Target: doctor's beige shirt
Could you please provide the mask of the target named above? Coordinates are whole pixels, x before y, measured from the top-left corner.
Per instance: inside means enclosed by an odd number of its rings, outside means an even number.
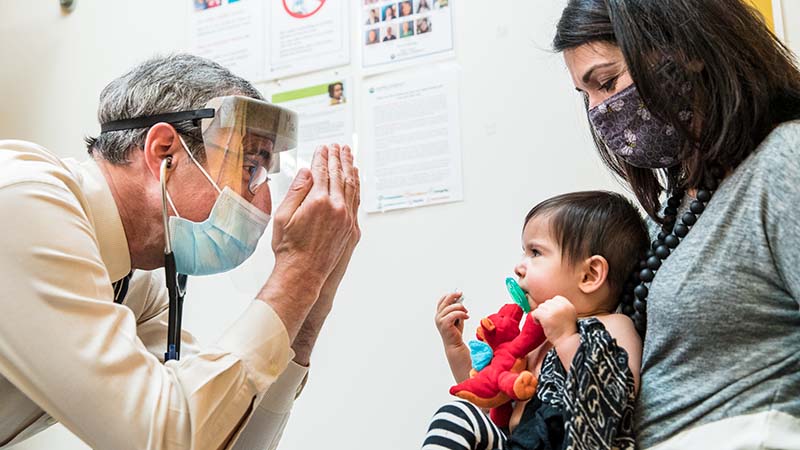
[[[233,432],[240,439],[235,447],[249,450],[275,447],[307,370],[289,361],[294,357],[283,322],[267,304],[256,299],[216,344],[201,349],[188,333],[182,334],[182,360],[163,363],[166,339],[168,302],[163,276],[157,272],[135,271],[123,304],[115,304],[112,283],[125,277],[132,270],[125,232],[111,192],[95,161],[61,160],[37,145],[20,141],[0,141],[0,362],[0,448],[16,444],[58,421],[94,449],[218,449]]]

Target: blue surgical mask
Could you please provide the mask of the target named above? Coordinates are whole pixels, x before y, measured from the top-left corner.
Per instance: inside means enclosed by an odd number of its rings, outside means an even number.
[[[228,271],[238,266],[251,256],[270,219],[268,215],[226,186],[222,191],[193,157],[184,143],[184,147],[194,162],[208,179],[220,193],[207,219],[201,222],[194,222],[178,216],[169,216],[169,226],[177,272],[188,275],[208,275]],[[167,194],[168,201],[172,204],[171,200]],[[172,207],[177,212],[173,203]]]

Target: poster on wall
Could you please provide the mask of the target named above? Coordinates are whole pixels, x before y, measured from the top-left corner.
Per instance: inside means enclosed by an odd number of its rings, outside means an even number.
[[[370,79],[363,84],[363,101],[364,127],[360,153],[362,164],[363,204],[368,212],[380,212],[463,200],[458,95],[459,70],[455,65],[443,68],[431,68],[412,74],[392,74]]]
[[[311,80],[305,80],[294,83],[294,86],[284,86],[271,95],[271,102],[295,111],[299,120],[297,152],[295,158],[281,158],[281,170],[294,175],[300,167],[310,167],[314,151],[319,146],[335,143],[353,146],[352,83],[347,77],[329,77],[319,76]]]
[[[266,44],[269,53],[265,62],[264,79],[277,79],[337,66],[350,64],[349,15],[350,0],[269,0],[270,10],[267,22]]]
[[[349,0],[190,0],[190,16],[189,37],[191,52],[218,62],[236,74],[254,82],[277,79],[320,70],[350,64],[349,15]]]
[[[367,74],[372,74],[427,61],[454,55],[453,22],[453,0],[358,0],[361,8],[360,45],[362,49],[362,66]]]
[[[250,80],[260,79],[263,62],[263,2],[256,0],[191,0],[189,27],[191,53],[210,59],[224,66],[236,74]]]
[[[767,25],[774,34],[780,39],[785,41],[781,3],[781,0],[748,0],[751,4],[755,6],[762,15]]]

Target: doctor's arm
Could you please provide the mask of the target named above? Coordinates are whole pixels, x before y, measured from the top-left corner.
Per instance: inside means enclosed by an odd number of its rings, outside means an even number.
[[[0,208],[14,212],[0,222],[0,248],[4,248],[0,281],[4,287],[0,311],[0,374],[92,448],[134,449],[149,448],[174,449],[219,449],[257,401],[278,379],[292,358],[291,341],[279,316],[265,302],[253,301],[247,310],[219,340],[202,351],[165,364],[151,354],[137,335],[137,323],[129,307],[114,304],[109,276],[100,254],[91,219],[86,215],[84,207],[66,185],[55,180],[15,184],[0,189]]]
[[[232,430],[225,442],[228,449],[235,440],[233,448],[245,450],[268,449],[276,448],[289,417],[294,400],[301,392],[309,369],[291,361],[263,396],[254,399],[252,407],[243,414],[237,427]],[[139,319],[137,326],[137,334],[149,351],[162,362],[166,347],[168,324],[168,297],[163,277],[163,272],[152,272],[136,271],[133,276],[125,304],[136,312]],[[201,353],[201,346],[194,336],[188,331],[184,329],[181,334],[181,359],[189,358]]]
[[[324,272],[309,301],[295,290],[272,287],[249,305],[246,311],[219,340],[201,352],[164,364],[148,350],[137,334],[137,323],[129,308],[112,303],[111,281],[100,253],[92,219],[86,214],[87,208],[67,184],[55,177],[11,185],[0,188],[0,210],[12,212],[0,224],[0,248],[4,248],[0,281],[4,288],[0,311],[0,373],[39,406],[93,448],[133,449],[150,448],[173,449],[218,449],[227,443],[270,387],[276,384],[292,357],[290,347],[326,279],[344,251],[313,239],[305,240],[305,231],[320,225],[309,219],[317,210],[331,209],[333,191],[326,182],[324,192],[311,192],[301,206],[282,219],[287,231],[281,245],[285,270],[286,259],[300,267]],[[322,239],[341,242],[350,238],[342,226],[323,234]],[[332,267],[326,271],[324,265],[331,262],[317,258],[310,262],[308,251],[334,252]],[[276,278],[275,283],[291,286],[310,278],[300,276],[294,279]],[[329,224],[348,218],[342,207],[336,217],[322,216]],[[312,173],[321,181],[329,179],[318,162]]]
[[[342,156],[342,173],[345,189],[345,198],[348,205],[348,213],[354,218],[351,234],[343,253],[336,266],[322,286],[318,299],[306,317],[292,344],[295,355],[293,360],[279,379],[270,389],[262,402],[258,404],[248,424],[235,443],[234,450],[275,449],[277,445],[290,414],[294,400],[301,392],[306,380],[311,353],[325,320],[332,309],[332,303],[356,246],[360,240],[361,234],[357,218],[357,214],[360,203],[360,185],[358,169],[352,166],[352,157],[347,150]]]

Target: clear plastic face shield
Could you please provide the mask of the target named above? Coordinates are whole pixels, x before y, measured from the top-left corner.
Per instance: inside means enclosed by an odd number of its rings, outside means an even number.
[[[205,152],[195,160],[209,179],[221,191],[227,187],[263,211],[267,209],[266,196],[256,196],[272,174],[280,172],[280,153],[294,149],[297,144],[298,119],[296,113],[264,101],[242,96],[215,97],[202,109],[161,114],[109,122],[101,125],[101,132],[146,128],[161,122],[172,123],[192,121],[200,126]]]
[[[291,111],[266,102],[239,96],[218,97],[209,102],[205,107],[215,111],[214,117],[201,119],[200,124],[205,152],[205,161],[200,161],[211,180],[221,191],[227,187],[262,210],[267,210],[266,198],[258,195],[260,190],[269,179],[269,175],[280,172],[280,153],[296,148],[297,142],[297,115]]]

